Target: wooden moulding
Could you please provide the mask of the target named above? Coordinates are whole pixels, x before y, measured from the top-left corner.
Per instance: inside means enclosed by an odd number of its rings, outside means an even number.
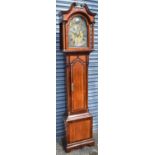
[[[74,149],[78,149],[85,146],[94,146],[95,143],[93,139],[92,138],[90,139],[84,140],[79,142],[71,143],[73,144],[68,144],[65,146],[65,150],[67,153]]]

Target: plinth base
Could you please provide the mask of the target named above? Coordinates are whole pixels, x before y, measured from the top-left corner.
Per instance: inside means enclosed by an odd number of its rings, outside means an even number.
[[[95,143],[93,139],[88,139],[86,140],[85,140],[73,143],[69,144],[68,143],[65,147],[65,151],[68,152],[69,152],[74,149],[78,149],[85,146],[94,146]]]
[[[93,121],[92,117],[90,113],[81,113],[83,114],[72,115],[68,116],[65,122],[66,135],[65,142],[65,148],[66,152],[68,152],[72,150],[72,149],[79,148],[83,146],[90,146],[94,145],[94,141],[92,135],[93,137],[92,130],[92,121]]]

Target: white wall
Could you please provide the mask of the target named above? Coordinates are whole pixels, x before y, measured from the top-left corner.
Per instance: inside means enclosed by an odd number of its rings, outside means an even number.
[[[145,0],[141,1],[137,0],[132,0],[128,1],[122,0],[104,0],[104,11],[103,9],[103,5],[99,5],[101,13],[99,19],[100,19],[99,28],[100,33],[99,44],[100,58],[99,62],[101,67],[99,72],[100,80],[103,84],[102,89],[100,85],[99,91],[100,95],[99,97],[100,103],[99,102],[100,134],[99,132],[100,143],[99,147],[101,152],[102,150],[104,155],[154,155],[155,153],[155,104],[155,19],[155,2],[152,0]],[[101,24],[101,19],[105,20]],[[103,38],[102,43],[100,38]],[[101,36],[101,31],[103,32]]]
[[[39,0],[13,0],[15,1],[9,0],[5,1],[0,1],[0,155],[48,155],[54,154],[53,149],[55,152],[55,123],[56,125],[55,116],[55,50],[55,5],[53,5],[52,1]]]

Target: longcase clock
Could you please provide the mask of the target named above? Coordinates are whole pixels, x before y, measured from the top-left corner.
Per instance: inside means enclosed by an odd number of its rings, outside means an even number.
[[[66,58],[66,79],[67,109],[67,113],[65,121],[65,148],[66,152],[68,152],[75,148],[78,148],[82,146],[89,145],[94,145],[93,134],[92,123],[93,125],[93,118],[88,109],[88,72],[89,54],[93,51],[94,43],[94,17],[96,14],[91,12],[88,8],[87,5],[79,6],[73,3],[68,11],[62,11],[61,36],[62,34],[62,48]]]

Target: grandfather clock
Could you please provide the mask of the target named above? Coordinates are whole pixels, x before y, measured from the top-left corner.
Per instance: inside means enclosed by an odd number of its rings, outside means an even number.
[[[93,51],[94,41],[94,17],[96,14],[91,12],[88,8],[86,4],[82,5],[77,5],[77,3],[73,3],[68,11],[62,11],[61,36],[62,34],[62,48],[66,58],[66,81],[67,107],[67,114],[65,120],[65,148],[66,152],[68,152],[75,148],[78,148],[87,145],[89,146],[94,145],[93,135],[93,131],[92,127],[93,121],[92,115],[88,112],[88,71],[89,53]]]

